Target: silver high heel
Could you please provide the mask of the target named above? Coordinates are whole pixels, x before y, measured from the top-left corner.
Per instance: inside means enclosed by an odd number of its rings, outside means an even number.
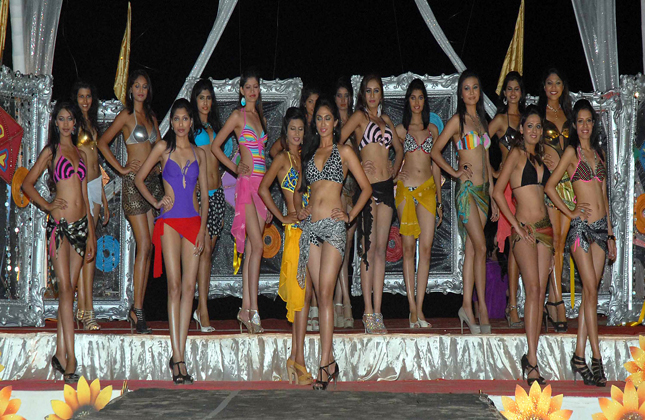
[[[196,322],[199,328],[202,333],[208,333],[216,331],[214,327],[211,326],[203,327],[199,316],[196,310],[195,310],[193,314],[193,318]]]
[[[471,324],[471,322],[468,317],[463,307],[460,307],[460,308],[458,312],[458,316],[461,322],[461,333],[463,336],[463,327],[464,321],[470,330],[471,334],[480,334],[481,332],[480,326],[475,324]],[[490,324],[488,327],[490,328]]]
[[[410,328],[420,328],[419,322],[418,318],[416,322],[412,322],[411,319],[411,314],[409,314],[409,324]]]
[[[261,326],[261,322],[260,317],[257,310],[251,310],[253,309],[249,310],[249,315],[251,315],[250,322],[252,326],[252,333],[256,334],[263,333],[264,331],[263,327]]]

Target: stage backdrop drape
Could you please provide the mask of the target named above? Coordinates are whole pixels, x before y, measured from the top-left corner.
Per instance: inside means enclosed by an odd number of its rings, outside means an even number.
[[[619,87],[619,75],[616,24],[615,0],[572,0],[573,5],[586,58],[593,85],[595,91],[605,92]]]
[[[52,70],[57,33],[58,24],[63,1],[61,0],[23,0],[23,14],[24,18],[23,22],[25,53],[25,73],[30,74],[51,74]]]

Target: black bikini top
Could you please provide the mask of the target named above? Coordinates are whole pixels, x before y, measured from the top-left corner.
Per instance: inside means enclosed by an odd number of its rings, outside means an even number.
[[[516,135],[518,131],[510,126],[510,120],[507,113],[507,116],[508,126],[505,133],[499,140],[499,141],[506,149],[510,151],[511,147],[511,141]]]
[[[536,169],[527,156],[527,160],[522,173],[521,183],[520,186],[515,188],[515,189],[523,187],[529,185],[540,185],[545,186],[551,174],[548,168],[543,164],[543,170],[542,179],[538,182],[538,174]]]

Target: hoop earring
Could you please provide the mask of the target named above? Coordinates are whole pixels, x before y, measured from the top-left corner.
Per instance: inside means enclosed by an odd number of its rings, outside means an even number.
[[[244,96],[242,97],[240,102],[242,107],[246,106],[246,100]]]
[[[381,117],[382,113],[382,103],[379,103],[377,111],[377,116],[380,117]]]

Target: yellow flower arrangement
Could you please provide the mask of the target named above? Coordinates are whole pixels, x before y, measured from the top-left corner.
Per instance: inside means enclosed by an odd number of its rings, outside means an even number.
[[[572,410],[561,410],[563,395],[559,395],[551,398],[551,388],[549,384],[542,391],[538,382],[534,382],[531,387],[528,396],[523,388],[517,385],[515,392],[515,401],[511,398],[502,396],[502,402],[504,409],[501,413],[506,419],[513,420],[568,420],[572,414]]]
[[[637,390],[632,382],[627,380],[623,393],[617,386],[611,386],[611,399],[607,398],[599,398],[599,403],[602,413],[597,413],[592,416],[592,420],[645,420],[645,387],[642,387]]]
[[[626,379],[632,382],[637,389],[645,379],[645,336],[639,336],[639,347],[630,346],[630,350],[633,360],[624,364],[625,369],[632,374]]]
[[[12,390],[12,386],[8,386],[1,389],[0,392],[0,420],[25,420],[24,418],[16,414],[21,406],[21,399],[10,399]]]
[[[76,391],[69,385],[64,385],[64,395],[65,401],[52,400],[51,402],[54,413],[47,417],[48,420],[66,420],[70,419],[75,415],[83,413],[91,413],[99,411],[109,402],[112,396],[112,385],[100,390],[100,383],[98,379],[95,380],[89,385],[84,377],[81,377],[77,385]]]

